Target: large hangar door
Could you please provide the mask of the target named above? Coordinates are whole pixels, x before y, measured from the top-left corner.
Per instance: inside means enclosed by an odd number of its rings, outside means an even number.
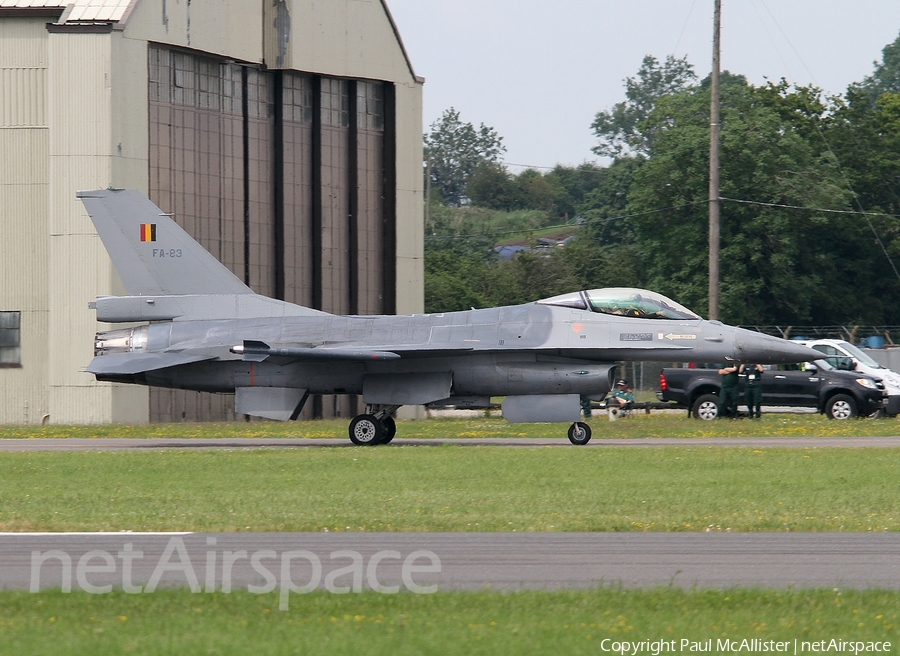
[[[365,314],[393,312],[395,203],[393,86],[379,81],[337,79],[291,71],[267,71],[204,54],[151,44],[149,51],[150,197],[204,246],[256,292],[338,314]],[[235,420],[233,396],[150,388],[150,418],[153,422]],[[352,416],[358,412],[352,397],[314,398],[301,416]]]
[[[198,54],[151,45],[149,49],[149,137],[150,199],[173,214],[173,219],[255,291],[268,295],[274,294],[274,225],[271,184],[273,157],[272,77],[256,69]],[[236,420],[233,396],[150,388],[150,420],[154,422]]]

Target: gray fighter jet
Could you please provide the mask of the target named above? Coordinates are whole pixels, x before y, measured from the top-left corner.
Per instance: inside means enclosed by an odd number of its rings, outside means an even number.
[[[503,396],[502,415],[510,422],[573,422],[567,433],[572,443],[583,444],[590,440],[591,428],[580,419],[580,395],[601,400],[612,387],[617,361],[788,363],[819,359],[821,353],[788,341],[703,319],[663,295],[640,289],[614,288],[580,291],[520,305],[446,313],[402,316],[338,316],[256,294],[137,190],[108,190],[78,192],[129,295],[118,297],[102,296],[91,304],[101,322],[153,322],[148,325],[96,333],[93,359],[87,369],[97,380],[236,394],[235,412],[278,420],[296,419],[310,394],[361,394],[366,410],[351,421],[348,434],[355,445],[371,445],[389,443],[397,430],[392,416],[401,405],[450,405],[486,408],[492,396]]]

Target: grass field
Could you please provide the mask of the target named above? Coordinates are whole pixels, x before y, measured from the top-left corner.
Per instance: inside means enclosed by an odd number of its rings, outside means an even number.
[[[594,439],[616,438],[664,437],[815,436],[887,436],[900,435],[900,419],[857,420],[837,421],[813,414],[766,414],[759,420],[721,420],[709,422],[688,418],[686,412],[644,414],[639,412],[621,421],[609,422],[604,414],[595,414],[591,422]],[[348,419],[297,422],[193,423],[170,424],[77,426],[0,426],[0,439],[129,437],[136,438],[198,438],[209,439],[222,437],[275,438],[347,438]],[[484,437],[519,437],[532,438],[565,437],[567,424],[509,424],[495,412],[493,416],[466,418],[439,418],[415,421],[398,421],[398,437],[425,439],[450,439]]]
[[[571,447],[514,448],[445,446],[436,447],[281,449],[219,451],[171,450],[144,452],[0,453],[0,530],[5,531],[239,531],[705,531],[900,531],[900,452],[896,449],[859,449],[715,448],[711,447],[582,449]]]
[[[900,531],[900,449],[720,448],[699,445],[690,447],[639,449],[420,447],[107,452],[0,452],[0,531],[167,530],[232,531]],[[900,593],[887,591],[785,590],[622,590],[606,588],[588,591],[439,593],[431,595],[314,594],[295,596],[289,612],[279,612],[275,595],[201,594],[169,589],[143,595],[0,591],[0,654],[346,654],[602,654],[603,640],[714,640],[724,639],[892,641],[891,653],[900,653]],[[604,417],[593,420],[594,438],[894,435],[896,423],[892,420],[833,422],[817,416],[767,415],[760,421],[697,422],[680,415],[656,414],[610,423]],[[76,427],[0,427],[0,437],[25,439],[39,437],[347,437],[345,420],[290,423],[254,422],[246,424]],[[420,438],[563,436],[564,425],[508,425],[500,418],[400,422],[399,435]],[[676,653],[693,653],[679,642]]]
[[[289,612],[278,612],[276,596],[244,593],[205,595],[182,590],[161,590],[151,595],[0,592],[0,654],[319,654],[596,654],[613,641],[676,640],[676,653],[691,653],[688,644],[679,652],[682,639],[692,642],[752,639],[788,641],[800,643],[827,640],[892,641],[890,653],[897,653],[900,594],[877,591],[684,591],[666,588],[641,591],[611,590],[510,593],[445,593],[433,595],[315,594],[295,597]]]

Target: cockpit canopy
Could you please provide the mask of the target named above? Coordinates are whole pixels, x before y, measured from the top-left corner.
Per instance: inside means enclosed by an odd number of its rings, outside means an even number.
[[[605,288],[565,294],[537,301],[538,304],[559,306],[592,311],[606,314],[646,319],[699,320],[699,316],[669,298],[651,291],[634,288]]]

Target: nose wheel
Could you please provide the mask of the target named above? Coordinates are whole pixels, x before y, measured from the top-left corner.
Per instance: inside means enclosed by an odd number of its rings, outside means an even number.
[[[575,445],[585,445],[590,441],[592,432],[590,427],[588,424],[581,422],[574,422],[568,430],[568,438],[571,443]]]

